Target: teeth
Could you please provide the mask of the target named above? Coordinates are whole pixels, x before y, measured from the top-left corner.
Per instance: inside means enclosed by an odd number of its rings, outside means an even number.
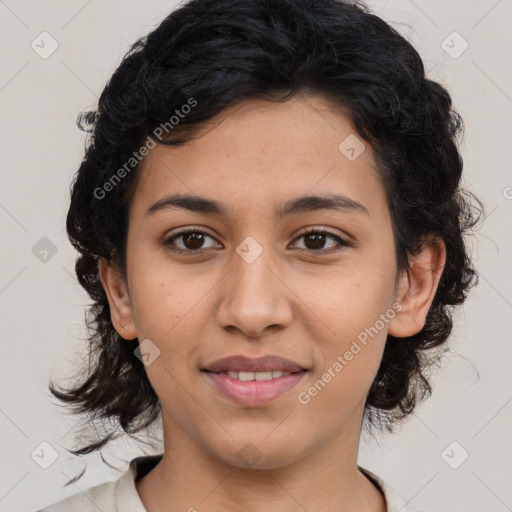
[[[278,370],[274,371],[260,372],[240,372],[232,371],[226,372],[232,379],[237,379],[243,381],[251,381],[255,380],[258,381],[262,381],[274,379],[284,376],[290,375],[290,372],[285,372]]]
[[[273,379],[271,370],[268,372],[255,372],[254,377],[255,375],[255,380],[260,381]]]

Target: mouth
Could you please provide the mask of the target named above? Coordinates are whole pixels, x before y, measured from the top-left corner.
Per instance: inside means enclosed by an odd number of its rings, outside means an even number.
[[[268,403],[283,395],[298,384],[310,370],[295,362],[278,356],[264,356],[256,359],[252,359],[244,356],[232,356],[215,362],[201,369],[202,372],[213,386],[214,390],[239,405],[250,407],[260,406]]]

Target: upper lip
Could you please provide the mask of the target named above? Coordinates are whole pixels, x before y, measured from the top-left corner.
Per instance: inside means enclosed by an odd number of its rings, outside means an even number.
[[[235,355],[218,360],[205,366],[202,370],[219,373],[229,371],[257,372],[280,371],[292,373],[308,369],[303,366],[295,362],[285,358],[274,355],[267,355],[256,358],[252,358],[241,355]]]

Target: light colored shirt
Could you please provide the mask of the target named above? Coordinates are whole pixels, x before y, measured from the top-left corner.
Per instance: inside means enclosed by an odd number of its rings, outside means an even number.
[[[81,493],[76,494],[36,512],[96,512],[100,511],[105,512],[147,512],[136,490],[135,482],[149,472],[161,460],[162,455],[136,457],[130,461],[129,468],[119,479],[112,482],[108,482],[92,487]],[[362,472],[380,488],[386,500],[387,506],[387,512],[422,512],[409,505],[400,497],[396,491],[371,472],[363,468],[359,467]]]

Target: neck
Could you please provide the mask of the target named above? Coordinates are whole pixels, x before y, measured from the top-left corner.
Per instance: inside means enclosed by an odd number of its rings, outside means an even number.
[[[384,497],[374,484],[357,469],[357,454],[359,442],[359,429],[353,429],[326,441],[323,446],[316,446],[299,459],[291,459],[289,464],[278,464],[269,459],[264,463],[260,461],[259,467],[239,467],[241,461],[219,460],[184,433],[164,417],[164,447],[164,456],[156,467],[135,484],[147,512],[168,512],[176,510],[222,512],[237,512],[241,509],[248,512],[260,512],[263,508],[289,512],[300,510],[330,512],[385,512],[386,506]],[[270,451],[271,445],[267,444],[266,448]]]

